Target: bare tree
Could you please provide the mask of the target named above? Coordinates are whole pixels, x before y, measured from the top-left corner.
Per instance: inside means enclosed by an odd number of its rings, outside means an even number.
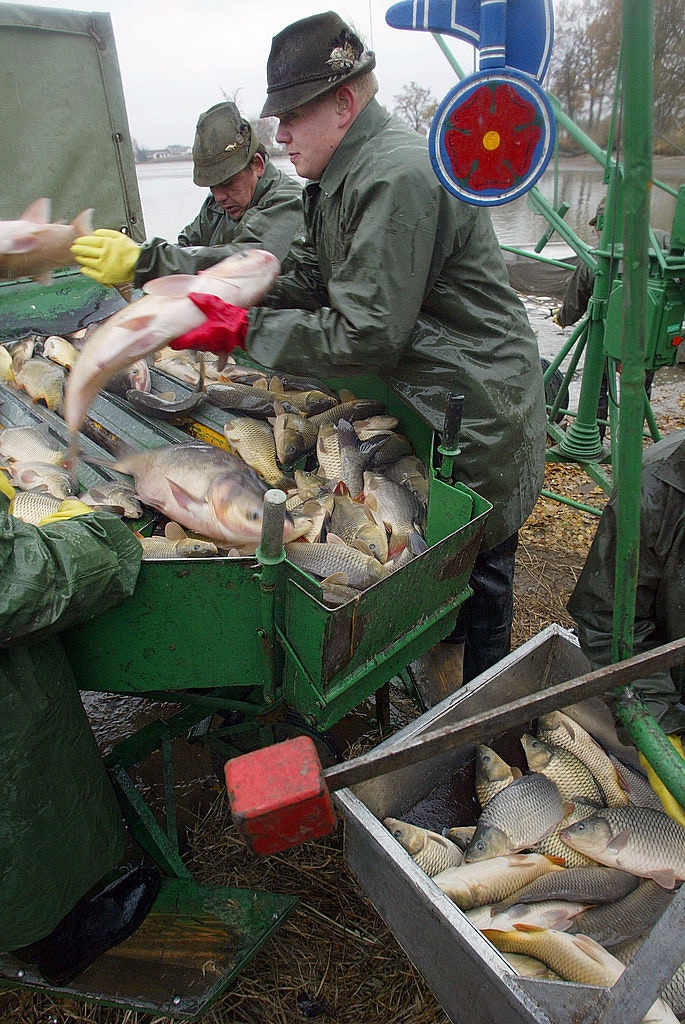
[[[554,93],[569,116],[596,141],[605,144],[608,118],[613,107],[618,75],[623,6],[622,0],[560,0],[555,11],[555,42],[545,87]],[[654,36],[655,44],[653,82],[654,126],[656,139],[668,139],[670,134],[672,148],[685,132],[685,31],[682,15],[682,0],[654,0]]]
[[[411,81],[409,85],[405,85],[401,94],[394,96],[395,105],[392,112],[421,135],[427,134],[438,104],[433,98],[430,91],[418,85],[415,81]]]

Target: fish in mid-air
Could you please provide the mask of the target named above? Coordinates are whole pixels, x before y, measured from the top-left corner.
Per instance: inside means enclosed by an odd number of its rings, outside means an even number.
[[[215,295],[231,304],[246,308],[254,304],[269,290],[279,273],[280,263],[277,257],[265,250],[249,249],[233,255],[197,275],[171,275],[148,282],[144,287],[145,295],[108,318],[86,343],[68,378],[64,399],[64,417],[71,433],[73,445],[92,401],[117,371],[148,355],[205,322],[205,314],[188,298],[188,294],[197,292]]]
[[[32,203],[16,221],[0,221],[0,279],[12,279],[20,277],[30,277],[44,285],[51,285],[52,271],[75,264],[69,248],[78,236],[93,233],[92,209],[83,210],[71,224],[50,223],[51,201],[44,197]]]

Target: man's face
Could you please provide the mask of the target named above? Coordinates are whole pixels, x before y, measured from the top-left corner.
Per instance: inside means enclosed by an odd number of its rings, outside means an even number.
[[[285,145],[289,157],[299,176],[311,180],[320,179],[343,135],[337,123],[335,94],[330,94],[320,99],[316,99],[282,115],[279,119],[279,125],[275,138],[277,142]]]
[[[214,186],[210,190],[214,199],[234,221],[239,221],[250,206],[256,186],[260,176],[253,160],[248,166],[224,182]]]

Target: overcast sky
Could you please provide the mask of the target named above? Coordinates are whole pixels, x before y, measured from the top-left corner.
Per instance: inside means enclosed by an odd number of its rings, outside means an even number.
[[[29,0],[31,5],[86,11],[106,11],[111,15],[131,133],[141,148],[161,148],[169,144],[192,144],[198,114],[226,97],[235,98],[243,114],[252,120],[259,115],[266,95],[266,63],[273,35],[300,18],[332,9],[356,29],[368,47],[376,51],[380,103],[392,110],[396,96],[413,80],[428,90],[438,102],[459,80],[430,33],[393,29],[385,23],[385,13],[394,0],[342,0],[338,4],[305,0],[111,0],[98,4],[96,0]],[[460,40],[450,39],[450,48],[466,72],[473,70],[473,50]]]

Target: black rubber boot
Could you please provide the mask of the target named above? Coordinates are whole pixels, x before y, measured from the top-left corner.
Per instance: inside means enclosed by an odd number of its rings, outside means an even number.
[[[22,962],[35,967],[52,986],[63,987],[83,971],[106,950],[122,942],[136,931],[153,905],[161,884],[160,873],[156,867],[139,867],[129,871],[93,895],[81,899],[48,936],[13,952],[14,956]]]

